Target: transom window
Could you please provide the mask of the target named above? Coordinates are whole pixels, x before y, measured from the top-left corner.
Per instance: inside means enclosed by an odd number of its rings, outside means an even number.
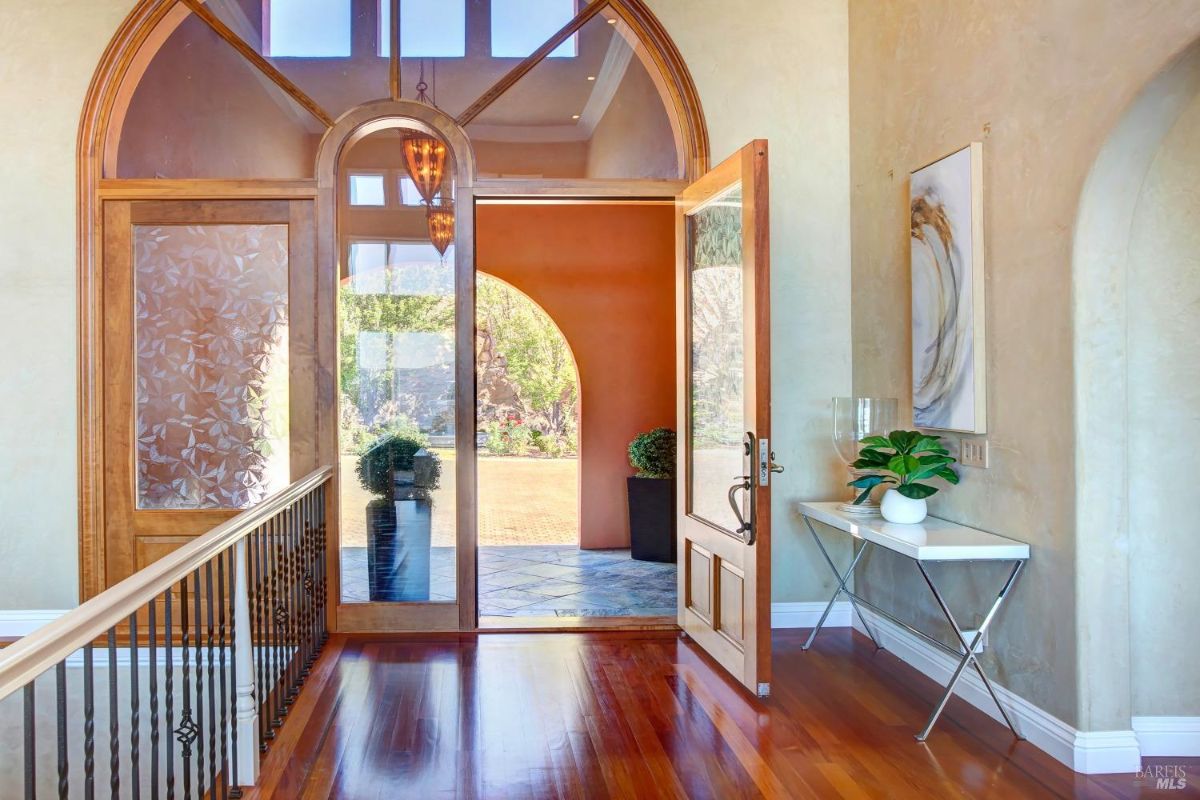
[[[263,22],[264,54],[271,57],[322,58],[350,57],[352,49],[352,29],[351,0],[267,0],[263,4]]]
[[[464,0],[400,0],[400,54],[406,58],[457,58],[466,56],[466,10]],[[391,0],[380,0],[379,7],[380,29],[378,55],[389,58],[391,49]]]
[[[349,203],[354,206],[387,206],[386,192],[385,188],[386,184],[385,175],[380,173],[372,174],[361,173],[349,175]]]
[[[576,0],[491,0],[491,53],[493,57],[525,58],[530,55],[576,15]],[[576,57],[577,53],[577,36],[572,36],[548,55],[552,58]]]

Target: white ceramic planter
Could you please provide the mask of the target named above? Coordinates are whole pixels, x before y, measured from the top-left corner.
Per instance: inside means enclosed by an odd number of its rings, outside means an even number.
[[[880,510],[884,519],[892,523],[913,524],[922,522],[926,518],[928,511],[926,499],[912,499],[904,496],[894,489],[888,489],[883,496]]]

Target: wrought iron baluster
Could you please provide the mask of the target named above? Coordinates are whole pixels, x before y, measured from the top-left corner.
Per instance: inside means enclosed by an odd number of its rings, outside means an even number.
[[[23,729],[24,741],[23,745],[24,767],[24,791],[26,800],[36,800],[36,770],[35,687],[34,682],[30,681],[23,687]]]
[[[305,496],[306,512],[302,543],[303,569],[302,584],[303,626],[305,643],[303,664],[301,675],[302,681],[309,676],[315,648],[313,601],[314,559],[312,515],[313,498],[311,494]]]
[[[196,776],[197,794],[202,799],[205,794],[204,767],[204,698],[202,656],[202,643],[203,627],[200,568],[195,568],[193,572],[193,625],[195,633],[193,643],[195,682],[195,705],[194,709],[195,723]]]
[[[205,593],[207,645],[207,662],[208,716],[209,721],[208,744],[209,779],[208,783],[210,794],[215,796],[216,784],[216,758],[217,752],[216,737],[217,707],[215,673],[215,643],[213,577],[212,560],[205,563]]]
[[[273,720],[275,715],[274,709],[277,698],[274,689],[275,680],[277,628],[274,615],[276,577],[273,560],[273,542],[277,527],[277,516],[268,521],[263,541],[264,598],[265,654],[266,669],[264,682],[261,689],[264,695],[265,713],[259,720],[265,740],[273,740],[275,736]]]
[[[273,670],[271,677],[271,694],[274,699],[272,716],[267,724],[273,728],[279,728],[282,723],[282,706],[281,677],[283,670],[283,625],[281,599],[282,546],[281,542],[286,524],[286,510],[273,528],[271,548],[271,603],[274,647]]]
[[[181,653],[182,659],[182,695],[183,707],[179,726],[173,733],[181,745],[183,790],[185,800],[191,800],[191,770],[189,764],[192,752],[191,746],[197,735],[197,728],[192,718],[190,680],[190,667],[189,652],[190,636],[187,579],[186,575],[180,582]]]
[[[84,800],[94,800],[94,784],[95,780],[94,765],[94,742],[95,720],[94,685],[94,657],[93,646],[90,642],[83,647],[84,726]]]
[[[253,532],[251,540],[246,544],[252,570],[250,580],[254,588],[253,607],[254,618],[251,640],[254,649],[253,653],[257,680],[256,684],[259,724],[259,749],[264,752],[267,747],[261,722],[265,717],[265,662],[263,608],[264,592],[262,562],[262,543],[266,527],[265,522]]]
[[[229,722],[226,665],[227,634],[225,577],[225,552],[217,553],[217,602],[219,631],[218,642],[220,694],[220,722],[221,740],[220,760],[222,777],[220,787],[222,800],[228,797],[229,774],[228,747]]]
[[[130,777],[131,795],[134,800],[140,800],[140,771],[139,767],[140,747],[140,706],[138,666],[138,636],[137,613],[133,612],[129,618],[130,690],[130,764],[131,770]]]
[[[172,644],[173,640],[172,617],[172,594],[169,587],[164,593],[164,660],[165,682],[165,720],[167,733],[165,754],[166,770],[166,792],[167,800],[174,800],[175,778],[174,744],[175,740],[174,719],[174,698],[173,659]]]
[[[327,482],[319,488],[319,505],[318,565],[319,590],[318,594],[319,608],[319,617],[320,644],[322,648],[327,638],[328,630],[327,604],[328,600],[328,569],[327,514]]]
[[[151,755],[150,759],[151,783],[151,797],[155,800],[159,797],[159,716],[157,630],[156,608],[157,598],[148,603],[148,639],[147,646],[149,670],[148,675],[148,684],[150,712],[150,735]]]
[[[120,786],[119,767],[120,763],[119,742],[117,665],[116,627],[111,627],[108,632],[108,646],[107,650],[108,658],[109,708],[110,758],[110,787],[112,800],[120,800]]]
[[[288,689],[285,704],[285,715],[295,702],[298,690],[299,641],[296,612],[298,605],[297,593],[298,585],[297,553],[298,549],[296,541],[299,522],[299,516],[293,506],[285,542],[287,571],[287,590],[285,596],[285,617],[289,643],[287,678]]]
[[[56,666],[56,705],[58,773],[58,795],[63,800],[69,797],[68,758],[67,709],[67,694],[66,665],[65,661],[60,661]]]

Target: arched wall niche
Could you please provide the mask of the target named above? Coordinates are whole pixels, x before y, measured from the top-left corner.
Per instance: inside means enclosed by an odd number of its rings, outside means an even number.
[[[1134,707],[1134,653],[1141,645],[1134,633],[1145,620],[1134,620],[1130,591],[1139,565],[1130,561],[1139,527],[1130,514],[1131,437],[1138,434],[1136,423],[1130,416],[1130,243],[1142,192],[1153,163],[1181,114],[1200,96],[1200,41],[1196,41],[1175,57],[1143,89],[1118,121],[1099,153],[1082,190],[1074,235],[1072,268],[1075,407],[1076,523],[1076,575],[1080,728],[1086,730],[1129,730],[1133,716],[1146,712]]]

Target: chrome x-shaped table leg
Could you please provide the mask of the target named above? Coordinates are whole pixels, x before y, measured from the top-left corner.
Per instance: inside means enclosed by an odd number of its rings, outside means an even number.
[[[923,730],[915,737],[919,741],[924,742],[947,703],[968,664],[973,666],[998,708],[1004,720],[1018,739],[1024,739],[1013,723],[998,697],[989,679],[976,658],[975,650],[1015,581],[1025,562],[1016,561],[1009,575],[971,642],[967,642],[961,629],[941,594],[921,561],[916,561],[918,567],[952,629],[964,654]]]
[[[811,523],[808,517],[804,517],[804,522],[838,582],[838,586],[802,649],[808,650],[826,621],[839,596],[843,593],[847,595],[865,630],[872,640],[878,650],[882,647],[866,621],[852,593],[847,587],[846,582],[852,575],[857,564],[868,548],[869,542],[864,541],[854,556],[850,565],[844,574],[839,572]]]

